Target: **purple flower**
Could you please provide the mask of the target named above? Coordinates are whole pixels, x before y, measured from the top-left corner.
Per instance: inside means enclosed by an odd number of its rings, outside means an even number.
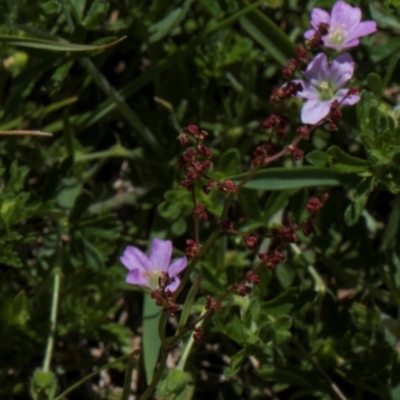
[[[184,257],[177,259],[170,264],[172,252],[172,245],[171,241],[165,241],[155,238],[152,242],[150,253],[148,257],[138,248],[131,246],[127,246],[123,254],[120,258],[121,263],[129,270],[128,274],[126,278],[126,282],[132,284],[150,288],[152,290],[159,290],[159,286],[160,278],[164,278],[169,277],[172,282],[167,285],[165,289],[174,292],[180,284],[180,280],[178,274],[184,270],[187,265],[187,259]]]
[[[334,5],[330,15],[325,11],[319,8],[313,8],[311,15],[311,24],[314,29],[306,31],[304,35],[306,39],[311,39],[314,35],[320,23],[325,23],[329,25],[328,34],[322,37],[325,46],[336,50],[340,50],[351,47],[357,46],[359,42],[358,38],[371,34],[377,30],[376,23],[373,21],[369,21],[361,22],[361,12],[360,8],[351,6],[341,0],[339,0]]]
[[[302,122],[306,124],[315,124],[325,117],[329,114],[332,101],[337,100],[342,105],[352,105],[358,102],[361,97],[357,94],[353,94],[347,98],[348,89],[342,88],[347,81],[352,77],[354,70],[354,61],[349,53],[343,53],[334,59],[329,67],[327,58],[325,54],[320,53],[311,61],[303,75],[305,80],[297,81],[302,84],[303,90],[297,93],[297,96],[309,100],[302,106],[301,117]]]

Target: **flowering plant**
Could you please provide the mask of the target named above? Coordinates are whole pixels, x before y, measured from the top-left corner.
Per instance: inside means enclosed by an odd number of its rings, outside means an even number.
[[[20,400],[119,399],[231,399],[398,399],[400,220],[400,146],[398,50],[396,35],[400,19],[394,2],[333,1],[331,9],[313,8],[312,1],[299,2],[177,1],[124,2],[120,0],[27,2],[3,2],[1,26],[0,123],[0,241],[3,249],[0,255],[0,398]],[[110,43],[104,35],[121,38]]]

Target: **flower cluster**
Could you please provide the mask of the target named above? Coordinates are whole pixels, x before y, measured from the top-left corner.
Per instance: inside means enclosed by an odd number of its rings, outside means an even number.
[[[300,85],[303,90],[297,90],[294,95],[307,100],[301,109],[301,119],[304,124],[314,125],[326,120],[330,123],[331,129],[336,128],[330,115],[333,102],[337,102],[335,107],[346,105],[353,105],[359,101],[360,97],[354,90],[345,88],[346,83],[352,78],[354,71],[354,62],[352,56],[348,53],[340,54],[329,63],[327,56],[323,53],[317,54],[311,62],[305,67],[306,56],[303,47],[297,52],[297,59],[292,59],[283,71],[283,76],[290,79],[297,69],[302,71],[303,79],[290,81],[283,87],[283,91],[292,91],[293,85]],[[360,37],[368,35],[376,31],[376,23],[372,21],[361,22],[361,12],[359,8],[351,6],[340,0],[334,4],[330,15],[324,10],[315,7],[311,14],[311,24],[313,29],[307,31],[304,36],[307,40],[306,47],[310,50],[322,45],[337,51],[341,51],[358,45]]]
[[[290,118],[284,113],[275,113],[263,121],[262,129],[271,133],[272,139],[267,143],[258,145],[253,152],[252,165],[254,171],[266,166],[283,155],[291,153],[295,160],[302,158],[304,153],[297,147],[301,140],[306,138],[321,122],[328,122],[331,130],[337,129],[336,122],[342,117],[340,106],[356,104],[360,99],[357,89],[345,87],[353,76],[355,65],[353,58],[349,53],[342,53],[330,60],[322,51],[313,57],[311,52],[324,46],[339,52],[359,44],[359,38],[376,31],[376,24],[372,21],[361,22],[361,12],[359,8],[351,6],[340,0],[334,4],[330,15],[324,10],[316,8],[312,11],[311,18],[312,29],[305,33],[306,42],[304,47],[298,47],[294,58],[290,59],[281,72],[287,84],[273,90],[270,100],[275,101],[296,97],[306,100],[301,111],[301,118],[303,125],[297,128],[295,138],[291,143],[283,148],[274,142],[288,135]],[[174,293],[180,284],[179,274],[186,268],[188,259],[202,257],[199,233],[199,222],[209,220],[205,205],[196,201],[195,186],[201,181],[203,191],[207,195],[215,187],[232,197],[246,182],[242,182],[237,186],[231,179],[219,182],[209,176],[208,172],[212,166],[210,149],[202,142],[209,134],[193,124],[183,129],[177,138],[184,148],[179,163],[185,176],[180,185],[193,193],[193,215],[196,227],[196,240],[187,239],[184,257],[177,259],[171,263],[172,243],[167,240],[154,239],[148,257],[136,247],[128,246],[120,260],[129,271],[126,279],[128,283],[151,289],[151,295],[166,312],[175,313],[179,308],[174,301]],[[284,218],[281,229],[274,229],[268,234],[255,232],[247,233],[236,230],[232,221],[226,218],[228,214],[224,212],[221,220],[217,222],[219,233],[242,236],[245,246],[252,251],[256,250],[261,239],[267,237],[272,239],[273,247],[270,252],[257,254],[260,261],[258,266],[230,288],[221,298],[216,300],[207,295],[205,307],[208,313],[221,307],[222,300],[229,294],[235,292],[243,297],[251,292],[253,286],[262,282],[257,273],[261,266],[273,270],[286,259],[282,247],[299,241],[298,232],[302,230],[303,236],[309,236],[314,230],[313,219],[324,205],[328,198],[326,194],[320,198],[310,198],[306,206],[309,215],[302,223],[294,223]],[[193,325],[194,339],[199,342],[202,336],[202,329]],[[302,75],[302,79],[292,79],[299,71]]]

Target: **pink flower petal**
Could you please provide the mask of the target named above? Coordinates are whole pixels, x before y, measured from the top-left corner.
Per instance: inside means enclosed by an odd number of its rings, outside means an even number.
[[[155,237],[152,242],[149,258],[151,265],[151,270],[161,272],[167,272],[171,257],[172,253],[172,242],[168,240],[164,241]]]
[[[311,39],[314,35],[316,32],[315,30],[311,29],[312,30],[308,30],[304,33],[304,37],[307,39]]]
[[[317,89],[312,85],[309,82],[300,80],[293,80],[293,82],[300,83],[301,83],[302,87],[303,87],[302,91],[298,92],[296,96],[300,98],[302,98],[310,100],[314,100],[319,98],[319,94]]]
[[[357,103],[360,99],[360,96],[357,94],[352,95],[349,97],[344,99],[344,98],[347,94],[349,91],[349,89],[340,89],[336,94],[335,98],[331,100],[333,101],[335,99],[339,101],[341,105],[353,105]]]
[[[175,277],[173,282],[167,286],[166,287],[165,289],[168,290],[172,291],[170,292],[175,292],[175,291],[178,287],[181,281],[180,280],[178,277]]]
[[[147,257],[142,251],[135,247],[131,246],[127,246],[123,254],[120,258],[121,263],[128,269],[131,270],[135,269],[139,269],[144,272],[145,271],[150,271],[151,269],[150,261]]]
[[[307,81],[309,81],[312,85],[316,86],[323,81],[328,81],[329,77],[330,70],[329,69],[327,57],[324,53],[318,53],[310,63],[307,68],[307,69],[303,74]]]
[[[377,26],[375,21],[364,21],[366,22],[361,22],[356,28],[347,38],[346,43],[354,39],[374,33],[377,29]]]
[[[146,278],[143,277],[143,274],[141,270],[137,269],[133,269],[128,272],[128,274],[126,278],[126,282],[130,284],[143,286],[146,287],[150,287]]]
[[[182,258],[177,259],[171,263],[171,264],[168,269],[168,273],[169,277],[175,278],[177,275],[185,269],[187,265],[187,261],[186,257],[182,257]]]
[[[319,100],[308,100],[303,106],[301,112],[301,121],[305,124],[309,124],[313,125],[320,121],[323,118],[327,116],[330,110],[330,106],[329,102],[323,102]]]
[[[330,22],[330,17],[328,13],[324,10],[319,8],[315,8],[312,10],[311,17],[311,25],[315,28],[313,29],[317,30],[320,23],[325,23],[329,24]]]
[[[352,57],[349,53],[342,53],[332,61],[330,69],[330,81],[333,86],[337,88],[341,87],[353,76],[355,63]]]
[[[352,40],[341,45],[326,45],[326,47],[334,49],[338,51],[346,49],[360,45],[359,44],[359,40],[357,39],[353,40]]]
[[[351,6],[341,0],[338,0],[334,5],[331,12],[331,30],[339,29],[342,27],[345,32],[349,35],[356,29],[359,24],[361,20],[361,12],[360,8]]]

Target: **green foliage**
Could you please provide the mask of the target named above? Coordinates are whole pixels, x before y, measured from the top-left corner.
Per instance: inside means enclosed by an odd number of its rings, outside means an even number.
[[[126,244],[146,249],[150,237],[164,237],[174,241],[174,256],[182,256],[186,241],[194,237],[192,194],[179,185],[183,175],[178,165],[181,149],[177,137],[182,127],[194,123],[211,133],[205,142],[212,152],[210,178],[240,182],[246,175],[254,148],[264,142],[289,143],[298,122],[301,100],[289,101],[287,111],[291,123],[287,139],[278,140],[259,128],[264,118],[281,108],[269,101],[272,88],[283,84],[280,72],[308,28],[311,7],[330,7],[334,1],[304,1],[180,0],[168,1],[77,0],[36,2],[21,0],[0,3],[0,130],[35,129],[53,133],[53,137],[0,136],[0,397],[10,399],[52,399],[109,361],[140,348],[139,362],[129,364],[135,394],[127,383],[122,390],[125,364],[86,380],[64,398],[112,399],[141,394],[154,375],[160,355],[159,310],[150,296],[123,282],[126,271],[118,260]],[[351,399],[398,399],[400,391],[399,330],[400,278],[400,115],[397,103],[400,13],[397,0],[381,2],[352,2],[363,6],[363,17],[376,19],[380,33],[362,40],[362,46],[351,52],[356,62],[354,82],[363,90],[357,107],[344,107],[337,133],[320,126],[300,146],[306,156],[304,161],[293,161],[288,155],[257,173],[234,198],[226,218],[234,220],[234,228],[243,233],[258,231],[261,236],[259,252],[267,252],[276,246],[269,229],[281,228],[284,216],[298,223],[309,217],[305,206],[308,198],[331,194],[322,211],[313,220],[316,232],[309,237],[299,231],[299,243],[282,248],[286,260],[275,271],[259,270],[261,281],[246,298],[233,293],[224,299],[222,307],[204,321],[202,342],[190,344],[190,352],[178,361],[193,333],[185,330],[203,312],[207,294],[218,298],[257,264],[257,256],[243,245],[242,236],[221,234],[194,268],[176,302],[184,307],[166,322],[167,338],[178,329],[182,336],[172,349],[169,364],[177,364],[164,373],[154,395],[158,398],[187,400],[196,398],[239,399],[281,398],[336,399],[335,384]],[[202,189],[206,178],[195,188],[196,201],[205,204],[210,220],[199,224],[202,248],[220,218],[227,195],[214,187],[208,196]],[[60,300],[49,373],[39,370],[51,332],[49,319],[54,269],[61,270]]]

